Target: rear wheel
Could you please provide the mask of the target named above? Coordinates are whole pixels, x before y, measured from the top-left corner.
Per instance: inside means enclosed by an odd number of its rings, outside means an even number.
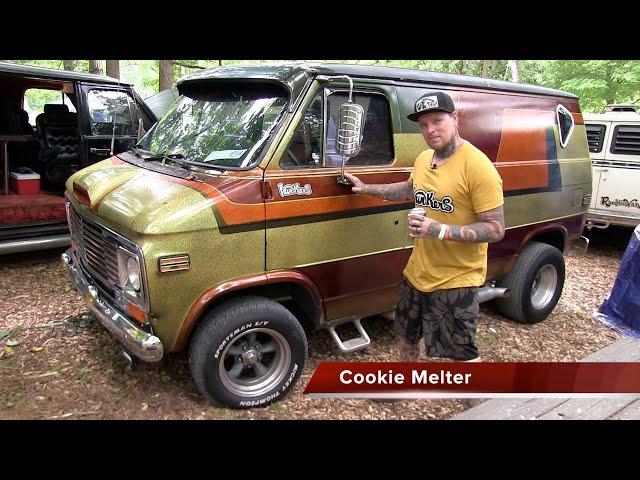
[[[307,357],[307,339],[301,325],[292,313],[277,302],[261,297],[243,297],[228,302],[211,311],[200,323],[192,339],[190,350],[190,368],[197,387],[212,403],[232,408],[246,408],[268,405],[283,398],[299,378]]]
[[[540,322],[546,318],[556,306],[563,289],[565,274],[564,260],[561,252],[555,247],[539,242],[530,242],[522,251],[518,257],[512,271],[500,282],[500,286],[509,288],[511,294],[506,298],[499,298],[494,301],[495,308],[501,314],[518,322],[531,324]]]

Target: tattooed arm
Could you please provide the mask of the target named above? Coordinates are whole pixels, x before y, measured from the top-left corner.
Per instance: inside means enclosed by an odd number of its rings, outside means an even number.
[[[408,181],[386,184],[366,184],[357,177],[349,173],[345,172],[345,177],[353,184],[352,191],[355,193],[362,193],[378,197],[387,200],[394,201],[413,199],[413,186],[411,181],[407,180]]]
[[[444,225],[445,227],[443,240],[476,243],[492,243],[500,241],[504,236],[505,230],[503,205],[491,210],[477,214],[479,222],[464,226]],[[409,222],[411,236],[416,238],[425,237],[439,238],[443,228],[443,224],[437,222],[425,217],[411,215]]]

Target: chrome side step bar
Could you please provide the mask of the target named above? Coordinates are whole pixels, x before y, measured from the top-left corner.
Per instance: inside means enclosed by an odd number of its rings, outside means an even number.
[[[361,323],[361,318],[351,320],[351,322],[357,330],[360,336],[355,338],[344,341],[341,340],[336,330],[337,325],[327,326],[331,337],[339,348],[341,352],[348,353],[354,352],[365,348],[370,345],[371,341],[369,337]],[[343,323],[349,323],[348,321]]]

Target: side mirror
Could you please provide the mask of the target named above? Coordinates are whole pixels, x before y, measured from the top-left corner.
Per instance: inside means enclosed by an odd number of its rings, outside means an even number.
[[[362,135],[364,116],[364,111],[363,107],[352,100],[353,94],[353,83],[350,77],[347,76],[331,77],[331,79],[346,78],[350,84],[348,101],[339,107],[338,124],[335,147],[337,152],[342,155],[342,162],[341,175],[337,180],[339,184],[350,185],[350,183],[344,176],[344,169],[347,158],[355,156],[359,153],[361,146]]]

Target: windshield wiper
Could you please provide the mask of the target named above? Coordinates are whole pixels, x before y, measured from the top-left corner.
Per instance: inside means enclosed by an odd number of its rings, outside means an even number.
[[[193,161],[185,159],[184,155],[179,153],[157,153],[149,152],[153,154],[148,160],[161,160],[164,166],[166,161],[169,161],[179,165],[185,168],[192,166],[203,168],[210,170],[215,170],[221,173],[222,169],[220,168],[214,167],[207,163]]]
[[[128,149],[133,152],[135,156],[136,156],[145,160],[146,160],[157,155],[153,152],[143,149],[135,145]]]

